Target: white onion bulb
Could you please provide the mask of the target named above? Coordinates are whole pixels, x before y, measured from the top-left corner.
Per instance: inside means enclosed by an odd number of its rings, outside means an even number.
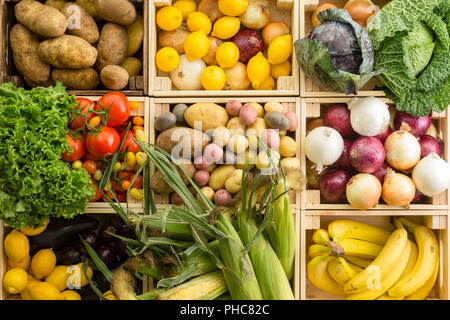
[[[344,145],[343,140],[338,131],[332,128],[322,126],[314,129],[307,135],[305,145],[305,151],[307,158],[317,165],[317,171],[322,171],[323,166],[330,165],[337,161],[340,157],[343,151]]]
[[[435,153],[432,153],[420,160],[418,164],[415,167],[412,173],[412,178],[415,184],[417,189],[426,196],[431,197],[440,193],[448,189],[450,182],[450,167],[446,161],[442,159]]]
[[[384,146],[386,153],[386,160],[390,166],[394,168],[402,171],[406,171],[413,168],[420,160],[421,152],[421,148],[417,138],[407,131],[403,130],[398,130],[389,135],[385,142]]]
[[[368,97],[364,98],[354,98],[348,103],[348,107],[350,110],[350,119],[353,130],[363,136],[375,136],[385,132],[390,123],[390,114],[388,106],[379,99],[374,97]]]

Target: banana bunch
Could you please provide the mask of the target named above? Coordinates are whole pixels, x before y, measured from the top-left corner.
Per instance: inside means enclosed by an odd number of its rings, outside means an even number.
[[[312,283],[320,289],[337,295],[344,296],[350,300],[421,300],[425,299],[433,287],[437,277],[439,262],[439,249],[437,240],[433,232],[427,227],[415,224],[405,218],[395,219],[396,230],[392,232],[364,223],[350,220],[336,220],[329,224],[328,231],[321,229],[315,231],[313,235],[314,244],[309,247],[309,255],[311,259],[307,266],[307,276]],[[415,243],[408,239],[408,232],[414,236]]]

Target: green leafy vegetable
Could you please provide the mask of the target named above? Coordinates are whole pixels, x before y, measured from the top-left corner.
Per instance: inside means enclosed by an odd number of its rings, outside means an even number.
[[[16,229],[27,225],[34,226],[40,225],[49,217],[58,217],[71,218],[78,214],[83,213],[88,203],[88,198],[92,198],[95,192],[86,170],[73,170],[69,164],[61,160],[61,153],[69,148],[66,135],[68,128],[69,112],[76,103],[75,97],[68,95],[61,83],[57,83],[55,87],[43,88],[35,88],[29,91],[22,88],[16,88],[10,83],[0,84],[0,218]]]

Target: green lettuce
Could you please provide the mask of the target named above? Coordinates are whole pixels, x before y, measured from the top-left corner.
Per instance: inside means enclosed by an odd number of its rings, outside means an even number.
[[[450,103],[449,91],[450,67],[450,0],[393,0],[380,10],[370,22],[367,27],[375,49],[375,70],[385,70],[376,77],[385,87],[383,89],[388,97],[396,103],[397,109],[418,116],[424,116],[429,114],[431,110],[440,112],[446,109]]]
[[[0,218],[13,228],[21,228],[27,225],[36,226],[41,225],[48,217],[59,217],[70,218],[85,211],[88,203],[88,197],[92,198],[95,193],[88,174],[85,170],[75,170],[67,163],[61,160],[61,153],[69,148],[66,135],[68,129],[67,125],[71,109],[76,103],[75,97],[67,95],[64,87],[58,82],[55,87],[43,88],[35,88],[29,91],[14,87],[12,83],[5,83],[0,85]]]

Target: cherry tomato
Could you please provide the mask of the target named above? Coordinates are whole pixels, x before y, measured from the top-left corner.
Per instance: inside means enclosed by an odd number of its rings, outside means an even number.
[[[94,198],[93,198],[88,201],[93,202],[94,202],[98,200],[102,197],[102,195],[99,189],[92,178],[91,179],[92,183],[94,188],[95,188],[95,193],[96,191]]]
[[[83,167],[91,176],[94,173],[97,168],[95,161],[91,160],[87,160],[83,163]]]
[[[98,134],[88,134],[86,140],[86,145],[88,152],[94,155],[94,156],[98,156],[103,157],[109,154],[111,155],[115,153],[118,148],[120,144],[120,138],[118,134],[115,129],[108,127],[102,127]]]
[[[118,201],[122,203],[126,202],[126,195],[122,192],[116,192],[116,197]]]
[[[94,116],[93,112],[89,112],[91,106],[95,106],[95,103],[90,100],[86,98],[76,98],[77,102],[77,104],[74,108],[74,110],[80,110],[83,115],[87,115],[87,124]],[[85,117],[80,115],[76,116],[72,112],[70,116],[71,121],[69,122],[69,126],[74,129],[78,129],[84,126],[85,124]]]
[[[125,138],[125,140],[122,146],[121,152],[125,152],[125,151],[128,146],[128,152],[136,152],[140,150],[142,150],[141,149],[134,139],[135,135],[135,133],[133,130],[129,130]],[[125,135],[125,131],[120,134],[120,141],[121,139],[121,142]]]
[[[101,156],[95,155],[91,153],[87,152],[85,156],[83,157],[83,161],[94,160],[94,161],[98,160],[102,158]],[[99,166],[98,163],[97,166]]]
[[[78,135],[78,139],[75,139],[67,133],[66,135],[68,140],[68,142],[72,151],[68,150],[65,151],[61,156],[64,161],[71,162],[81,159],[85,154],[86,153],[86,149],[85,144],[82,138],[82,134]]]
[[[143,177],[140,175],[138,175],[132,186],[133,188],[137,188],[138,189],[142,188],[143,184]],[[127,180],[131,182],[133,180],[135,173],[134,173],[130,176],[129,176]]]
[[[118,173],[119,180],[120,179],[129,179],[127,178],[133,175],[133,171],[131,170],[123,170]]]
[[[94,110],[98,110],[109,109],[107,123],[107,127],[116,127],[120,125],[129,119],[130,113],[131,108],[128,100],[126,96],[121,93],[117,92],[112,92],[107,94],[100,98]]]

